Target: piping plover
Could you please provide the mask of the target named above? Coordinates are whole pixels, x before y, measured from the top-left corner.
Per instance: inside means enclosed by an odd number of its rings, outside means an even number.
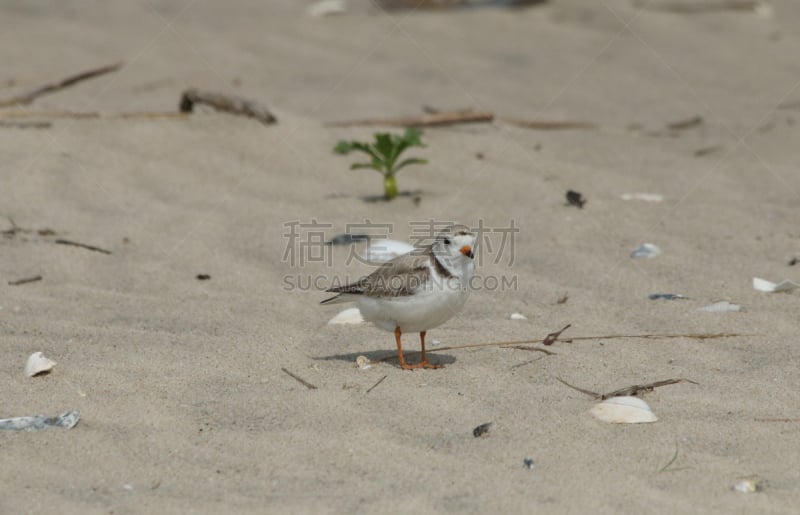
[[[357,302],[363,318],[384,330],[394,332],[400,367],[404,369],[429,368],[441,368],[442,365],[428,363],[425,348],[425,332],[442,324],[454,316],[463,306],[468,296],[469,284],[474,272],[473,250],[475,243],[475,237],[466,226],[454,225],[439,233],[432,244],[397,257],[383,264],[371,274],[354,283],[332,288],[326,291],[339,294],[334,297],[324,300],[321,304],[330,304],[344,302]],[[419,332],[421,345],[421,362],[414,364],[407,364],[402,353],[401,336],[402,332]]]

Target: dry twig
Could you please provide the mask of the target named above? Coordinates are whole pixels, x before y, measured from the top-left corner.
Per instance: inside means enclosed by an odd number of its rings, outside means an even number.
[[[318,388],[314,385],[306,381],[293,373],[289,371],[285,368],[281,368],[282,371],[305,386],[310,389],[316,389]]]
[[[18,280],[8,281],[8,285],[13,286],[21,285],[34,282],[40,281],[44,278],[40,275],[36,275],[31,277],[19,279]]]
[[[94,119],[188,119],[188,114],[175,111],[138,111],[108,112],[86,111],[63,111],[59,110],[37,111],[13,111],[0,111],[0,119],[40,118]]]
[[[549,346],[553,344],[560,336],[563,332],[571,326],[571,324],[567,324],[569,325],[564,326],[561,330],[554,332],[548,334],[542,342],[544,346]]]
[[[106,254],[112,254],[112,252],[108,250],[100,248],[95,246],[73,241],[64,239],[58,239],[53,243],[65,245],[74,246],[101,253]]]
[[[703,1],[691,0],[690,2],[684,1],[660,2],[649,2],[640,0],[634,3],[637,8],[649,10],[685,14],[690,14],[705,13],[719,11],[755,11],[761,4],[761,0],[719,0]]]
[[[674,122],[667,124],[667,128],[671,131],[678,131],[685,130],[703,125],[704,121],[702,117],[698,115],[687,119]]]
[[[587,129],[596,129],[597,125],[591,122],[575,121],[538,120],[528,120],[511,117],[498,117],[498,121],[511,125],[524,128],[539,130],[564,130]]]
[[[653,390],[658,387],[687,382],[696,385],[700,383],[686,379],[671,379],[659,381],[642,385],[634,385],[630,386],[604,394],[601,394],[577,387],[568,383],[560,378],[555,378],[559,381],[569,387],[592,397],[597,400],[603,400],[614,397],[623,396],[636,396],[641,392],[648,392]]]
[[[330,122],[325,123],[325,126],[334,127],[373,126],[406,127],[424,127],[443,126],[468,123],[486,123],[491,122],[494,118],[493,113],[468,110],[448,111],[440,111],[430,112],[429,109],[427,114],[409,117],[366,119],[346,121]]]
[[[180,111],[184,113],[188,113],[192,112],[195,104],[205,104],[211,106],[216,110],[254,118],[267,125],[276,123],[276,119],[266,107],[254,101],[234,96],[197,90],[192,88],[187,90],[182,94],[179,106]]]
[[[31,103],[37,98],[44,95],[56,92],[83,81],[116,71],[121,68],[123,63],[119,62],[113,64],[85,71],[66,78],[54,83],[49,83],[39,87],[31,91],[6,100],[0,100],[0,107],[6,107],[16,105],[26,105]]]
[[[364,393],[366,394],[370,393],[370,392],[384,381],[388,376],[386,375],[379,380],[371,387]]]

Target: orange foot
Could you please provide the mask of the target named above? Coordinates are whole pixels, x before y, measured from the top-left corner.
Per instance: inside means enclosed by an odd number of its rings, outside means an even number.
[[[433,364],[426,361],[423,361],[418,363],[413,364],[401,363],[400,365],[402,369],[407,370],[412,370],[420,368],[433,369],[437,369],[444,368],[444,365],[438,364]]]

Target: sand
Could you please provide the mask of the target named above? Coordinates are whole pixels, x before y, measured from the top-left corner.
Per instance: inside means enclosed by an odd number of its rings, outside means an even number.
[[[800,498],[798,423],[761,420],[800,417],[797,383],[799,293],[769,294],[753,290],[752,277],[800,279],[787,260],[800,252],[797,103],[800,5],[789,0],[771,2],[773,17],[738,10],[685,14],[640,8],[625,0],[557,1],[524,10],[481,9],[382,13],[372,2],[351,0],[346,15],[315,19],[305,14],[306,1],[3,2],[2,6],[0,99],[96,66],[124,61],[124,68],[12,110],[170,111],[188,86],[242,96],[266,103],[279,120],[275,126],[205,109],[183,120],[29,118],[53,123],[49,128],[0,127],[0,217],[5,231],[13,218],[20,231],[0,237],[1,417],[81,411],[75,428],[0,434],[2,513],[793,513]],[[285,235],[293,222],[325,225],[300,231],[332,237],[354,223],[392,224],[392,238],[408,242],[427,219],[520,230],[496,263],[500,232],[491,232],[478,269],[484,277],[507,278],[516,287],[476,289],[460,314],[428,335],[439,347],[538,338],[572,323],[563,337],[656,333],[741,333],[727,339],[604,339],[554,343],[553,355],[492,346],[430,353],[442,370],[403,372],[392,358],[363,371],[354,366],[357,355],[380,359],[395,355],[392,335],[367,325],[327,326],[343,306],[319,306],[326,295],[314,288],[287,288],[287,278],[355,279],[371,270],[337,246],[322,260],[290,263]],[[376,128],[326,128],[327,121],[419,114],[423,105],[444,109],[472,108],[525,119],[591,121],[595,130],[535,131],[497,122],[425,130],[426,148],[408,153],[431,162],[399,173],[399,189],[422,193],[390,202],[365,202],[362,197],[381,193],[381,178],[372,171],[347,169],[355,159],[330,152],[340,138],[368,139]],[[557,378],[598,393],[662,379],[687,378],[700,383],[665,386],[645,395],[659,422],[616,426],[591,418],[592,398],[562,385]],[[51,375],[27,379],[22,372],[27,356],[37,350],[58,362]],[[767,481],[763,493],[743,494],[730,490],[737,478],[753,474]],[[743,306],[739,313],[705,313],[696,310],[721,299]],[[646,241],[663,249],[658,258],[632,260],[629,252]],[[110,255],[53,243],[58,237],[109,249]],[[663,202],[624,201],[621,194],[661,193]],[[589,199],[582,210],[564,204],[568,188]],[[667,124],[702,116],[699,126],[669,131]],[[655,292],[684,294],[687,300],[650,301]],[[39,274],[41,281],[10,287],[9,282]],[[474,427],[492,421],[488,434],[473,438]],[[317,387],[311,390],[282,371],[282,367]],[[408,351],[418,349],[415,335],[405,336]]]

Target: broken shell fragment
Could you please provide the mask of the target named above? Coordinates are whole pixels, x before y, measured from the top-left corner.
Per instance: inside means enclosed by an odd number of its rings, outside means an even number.
[[[44,415],[38,415],[0,419],[0,430],[17,430],[32,431],[47,428],[59,428],[70,429],[76,425],[80,418],[80,411],[69,411],[60,415],[52,417],[48,417]]]
[[[741,306],[736,304],[731,303],[727,301],[720,301],[713,304],[703,307],[697,309],[697,311],[714,312],[736,312],[741,311]]]
[[[619,397],[611,397],[594,406],[590,411],[593,416],[599,420],[611,423],[647,423],[659,420],[644,400],[637,397],[629,396],[621,396]]]
[[[662,250],[656,245],[651,243],[643,243],[630,254],[630,257],[635,259],[638,258],[654,258],[662,254]]]
[[[739,478],[732,487],[732,490],[742,493],[754,493],[763,491],[766,483],[760,476],[751,476],[749,477]]]
[[[780,282],[781,283],[775,283],[761,278],[753,277],[753,288],[759,291],[770,293],[779,292],[788,292],[800,287],[797,283],[787,279]]]
[[[26,376],[31,377],[49,373],[57,363],[45,357],[42,352],[35,352],[29,356],[25,366],[24,372]]]
[[[328,325],[345,324],[356,324],[363,323],[364,320],[360,312],[359,308],[353,307],[344,310],[336,315],[336,316],[329,320]]]
[[[510,319],[513,320],[527,320],[527,317],[521,313],[515,312],[510,315]]]
[[[359,356],[358,356],[356,360],[356,364],[359,369],[365,370],[371,368],[372,366],[370,359],[365,356],[361,355]]]
[[[632,200],[637,200],[649,202],[660,202],[664,200],[664,196],[660,194],[650,193],[626,193],[621,195],[622,199],[627,201]]]

